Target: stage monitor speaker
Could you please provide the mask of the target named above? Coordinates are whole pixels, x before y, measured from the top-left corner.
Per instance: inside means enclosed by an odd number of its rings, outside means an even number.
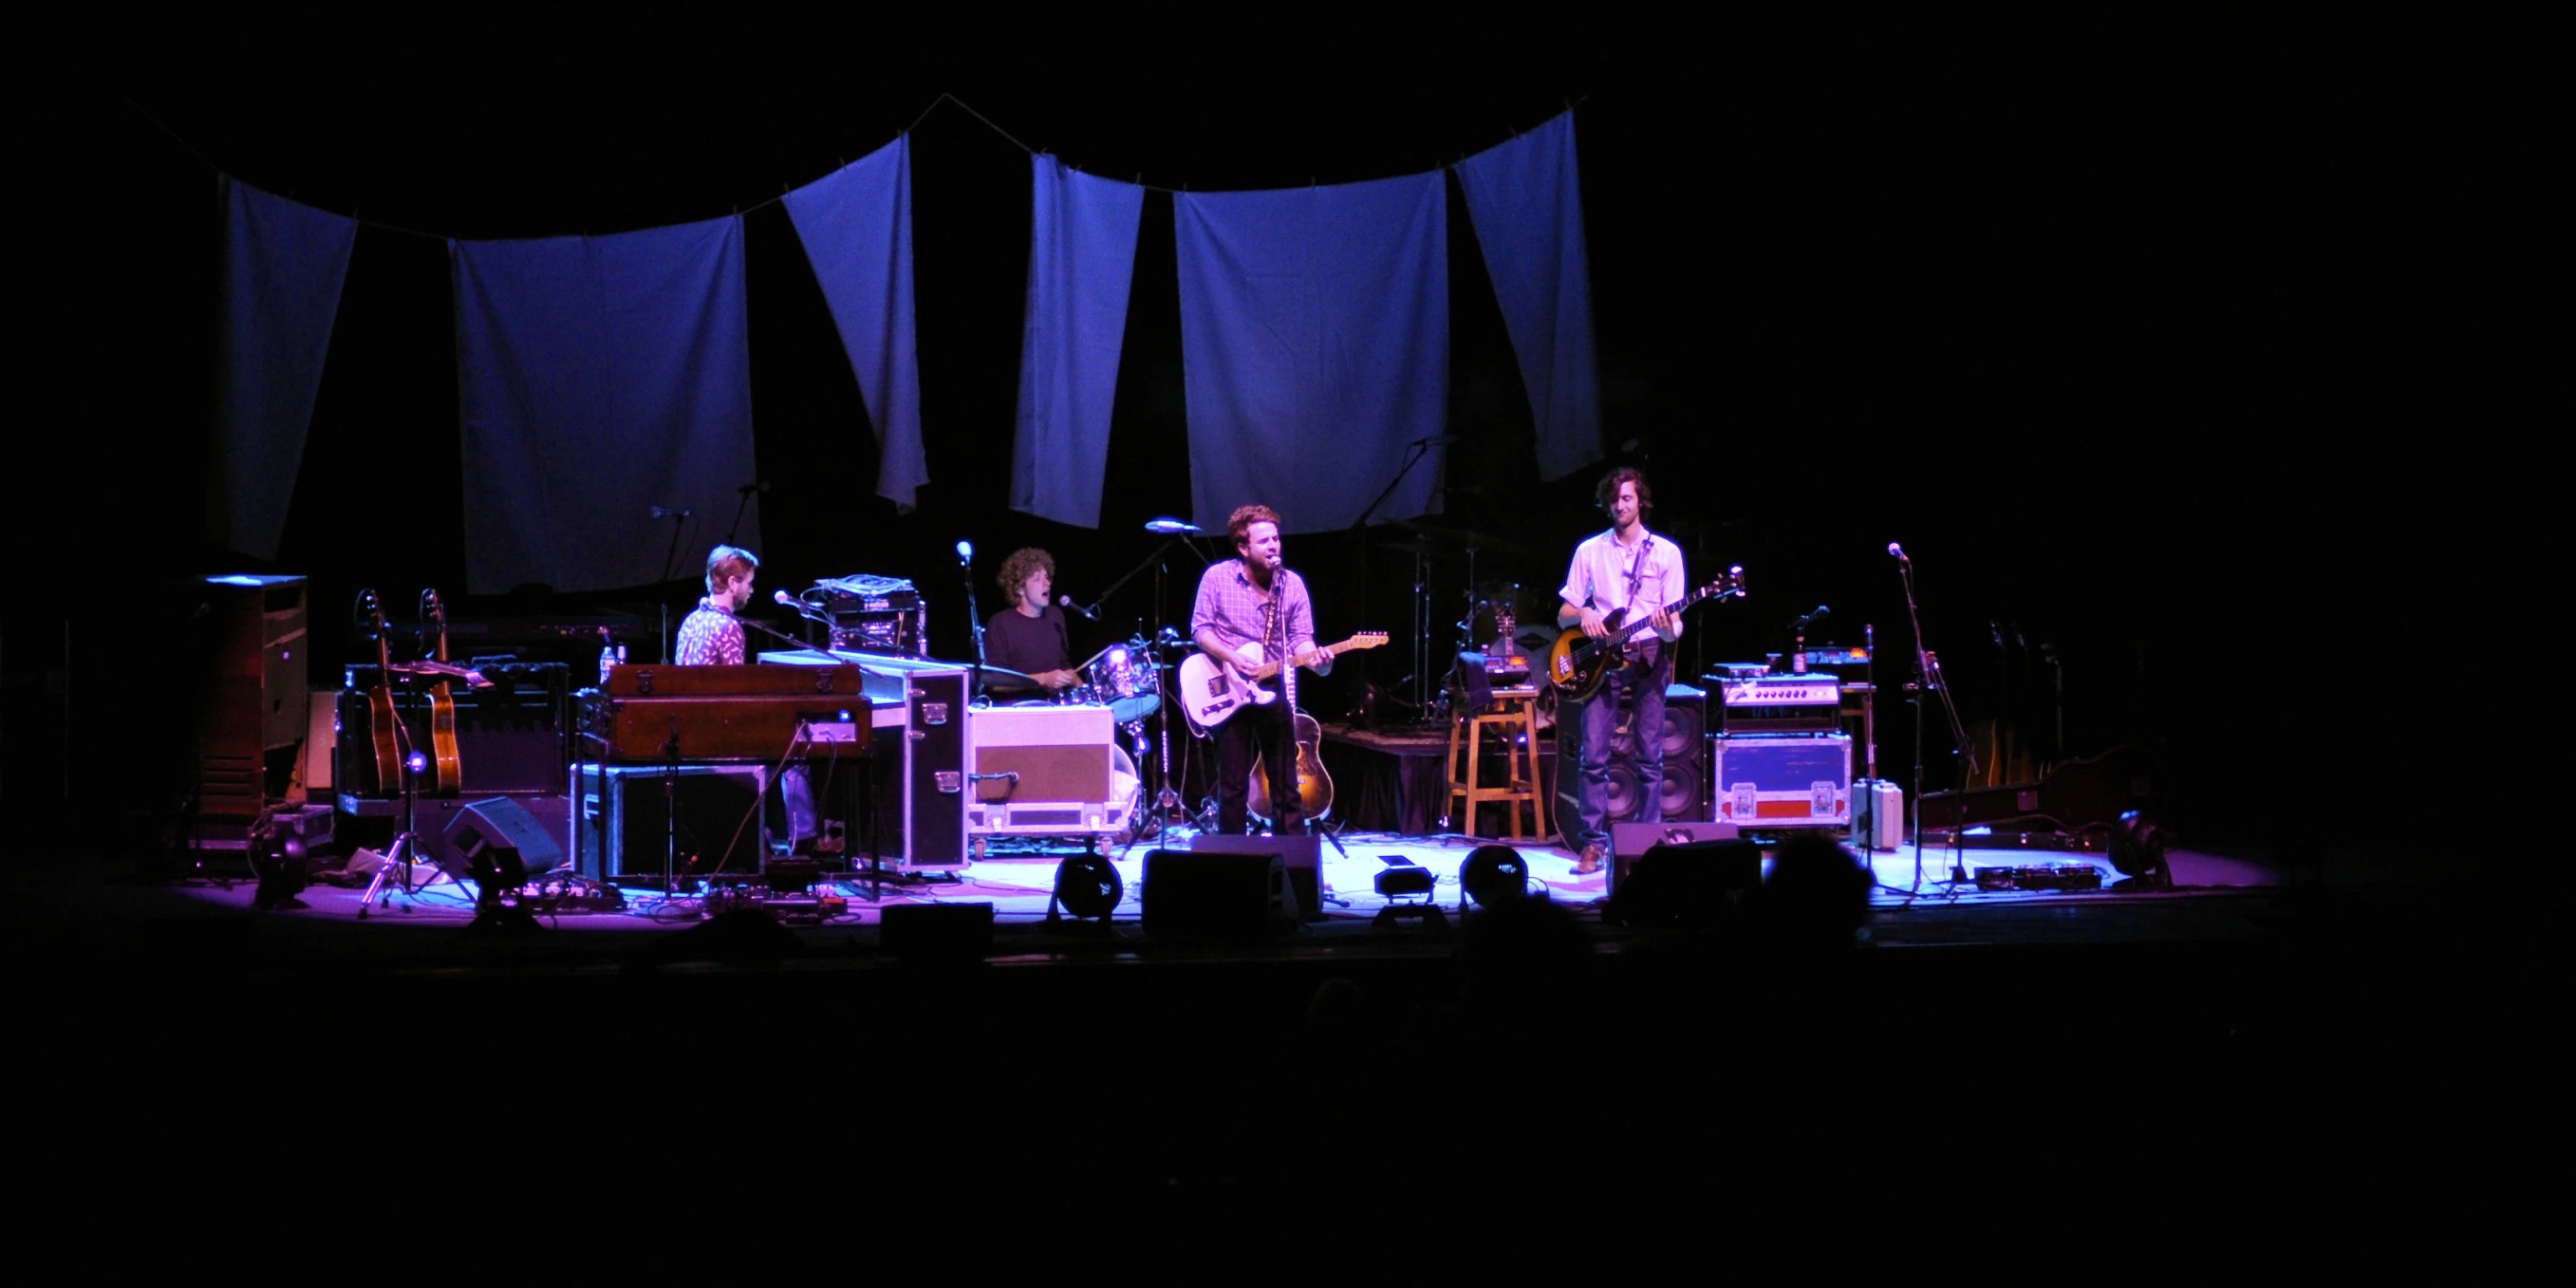
[[[622,876],[660,876],[664,869],[668,826],[661,766],[609,766],[604,783],[598,765],[582,764],[573,770],[574,825],[584,830],[576,842],[582,875],[600,879]],[[763,821],[749,816],[759,800],[761,766],[682,766],[672,784],[675,803],[680,876],[721,871],[748,875],[762,870]]]
[[[524,877],[544,874],[562,866],[566,858],[562,842],[520,804],[504,797],[470,803],[452,815],[441,834],[437,854],[441,867],[457,877],[471,875],[473,870],[508,870],[513,857]]]
[[[1323,921],[1320,869],[1323,838],[1311,835],[1299,837],[1265,836],[1232,836],[1204,834],[1192,838],[1190,848],[1192,853],[1278,854],[1285,864],[1290,891],[1295,896],[1303,921]]]
[[[1607,905],[1604,918],[1634,927],[1715,927],[1737,925],[1748,919],[1762,880],[1761,851],[1757,843],[1739,839],[1719,839],[1678,844],[1658,841],[1637,858]]]
[[[990,954],[994,944],[994,905],[989,902],[933,904],[892,904],[883,909],[880,925],[880,951],[905,962],[925,964],[960,964],[978,961]]]
[[[1143,930],[1150,936],[1229,940],[1267,939],[1300,918],[1295,895],[1288,883],[1285,861],[1277,851],[1247,854],[1156,849],[1146,855],[1140,896]]]
[[[1606,878],[1607,893],[1615,895],[1630,870],[1647,851],[1660,844],[1681,845],[1738,839],[1739,831],[1735,824],[1700,821],[1682,821],[1646,823],[1631,822],[1611,823],[1612,859]]]

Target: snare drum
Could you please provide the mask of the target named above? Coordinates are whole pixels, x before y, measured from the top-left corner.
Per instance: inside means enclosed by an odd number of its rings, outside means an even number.
[[[1137,644],[1116,644],[1104,649],[1084,665],[1083,674],[1096,700],[1109,704],[1115,722],[1133,723],[1150,717],[1160,704],[1160,679],[1150,652]]]

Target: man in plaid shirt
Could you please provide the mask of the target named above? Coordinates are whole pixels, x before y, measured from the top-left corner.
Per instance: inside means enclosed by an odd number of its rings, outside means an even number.
[[[674,660],[677,665],[740,665],[746,661],[745,630],[734,614],[751,599],[758,560],[750,551],[720,544],[709,554],[705,580],[709,593],[683,621],[675,643]]]
[[[1228,526],[1240,559],[1212,564],[1202,576],[1192,615],[1192,632],[1197,645],[1215,661],[1234,671],[1237,683],[1249,685],[1248,672],[1259,664],[1248,647],[1257,645],[1259,660],[1274,660],[1286,653],[1301,659],[1317,674],[1329,674],[1332,656],[1308,657],[1314,650],[1311,600],[1302,577],[1280,566],[1280,518],[1264,505],[1245,505],[1233,511]],[[1247,800],[1253,763],[1258,754],[1267,772],[1275,835],[1303,835],[1306,827],[1295,775],[1294,721],[1285,701],[1244,705],[1214,731],[1218,747],[1219,832],[1229,835],[1247,832]],[[1276,677],[1260,686],[1278,693],[1282,678]]]

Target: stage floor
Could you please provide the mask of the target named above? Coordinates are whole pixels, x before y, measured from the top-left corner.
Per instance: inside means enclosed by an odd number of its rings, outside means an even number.
[[[2169,855],[2180,889],[2138,894],[2111,889],[2120,878],[2103,856],[2084,852],[1977,846],[1954,851],[1926,845],[1919,860],[1911,847],[1869,855],[1877,883],[1871,902],[1883,915],[1930,907],[2015,908],[2121,903],[2280,884],[2275,872],[2262,861],[2185,850]],[[1480,845],[1505,844],[1519,851],[1531,874],[1530,889],[1582,912],[1608,896],[1607,874],[1574,875],[1574,855],[1561,846],[1459,836],[1408,837],[1389,834],[1347,834],[1322,850],[1323,919],[1308,929],[1328,933],[1338,926],[1368,926],[1389,903],[1374,890],[1374,876],[1398,858],[1431,870],[1438,880],[1431,898],[1454,916],[1461,909],[1460,865]],[[1058,863],[1082,850],[1077,842],[997,842],[993,853],[935,881],[886,881],[872,893],[866,880],[833,873],[828,890],[847,898],[847,911],[803,925],[874,927],[886,907],[913,904],[990,903],[999,925],[1043,923]],[[662,932],[693,923],[707,911],[698,897],[665,898],[659,890],[626,890],[622,910],[556,913],[542,920],[557,929]],[[461,925],[473,918],[473,889],[424,866],[415,872],[426,883],[409,892],[393,888],[365,920],[369,925]],[[2080,864],[2099,870],[2103,889],[2093,891],[1987,891],[1946,881],[1954,861],[1972,874],[1977,868]],[[301,894],[305,908],[274,915],[280,920],[358,922],[362,890],[317,883]],[[1139,892],[1148,855],[1156,841],[1107,850],[1125,888],[1111,921],[1130,924],[1142,918]],[[173,887],[190,901],[208,908],[249,908],[254,888],[245,881],[197,881]],[[1165,844],[1187,849],[1187,833],[1178,833]]]

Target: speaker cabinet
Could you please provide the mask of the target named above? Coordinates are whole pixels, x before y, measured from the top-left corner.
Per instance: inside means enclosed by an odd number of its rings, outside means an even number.
[[[1204,834],[1192,838],[1190,852],[1205,854],[1278,855],[1285,864],[1288,882],[1303,920],[1323,921],[1320,869],[1323,840],[1318,836],[1231,836]]]
[[[1604,919],[1638,927],[1717,926],[1737,923],[1749,918],[1754,897],[1762,883],[1761,850],[1756,842],[1738,839],[1712,839],[1676,843],[1660,840],[1638,855],[1606,906]]]
[[[565,863],[562,839],[555,836],[521,804],[504,797],[472,803],[452,816],[440,836],[438,855],[441,867],[456,875],[468,875],[472,869],[516,870],[523,878],[553,871]]]
[[[572,774],[576,852],[580,874],[597,879],[662,874],[671,835],[677,833],[677,874],[756,873],[763,869],[763,823],[752,815],[759,803],[762,766],[683,766],[671,782],[670,809],[666,807],[662,766],[607,766],[581,764]]]
[[[231,575],[206,578],[193,588],[205,607],[205,647],[199,661],[197,726],[202,812],[217,818],[256,818],[272,796],[283,796],[309,722],[306,581],[303,577]]]
[[[1661,816],[1664,821],[1709,821],[1709,755],[1706,735],[1706,694],[1695,687],[1674,683],[1667,688],[1664,718],[1656,736],[1662,750]],[[1635,747],[1632,694],[1622,691],[1620,721],[1612,741],[1609,781],[1605,802],[1610,822],[1635,821],[1639,811],[1639,782],[1633,766]]]
[[[1156,849],[1146,856],[1140,897],[1143,929],[1150,936],[1235,940],[1268,938],[1298,918],[1295,896],[1288,885],[1286,863],[1278,853],[1243,854]]]

